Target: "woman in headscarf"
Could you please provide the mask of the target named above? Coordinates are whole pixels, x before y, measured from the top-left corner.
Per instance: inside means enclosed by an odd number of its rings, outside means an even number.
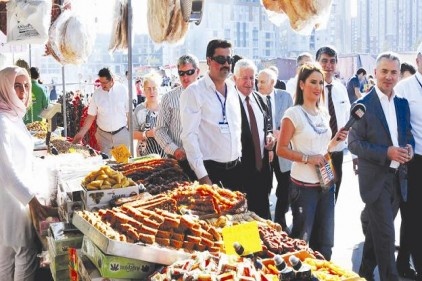
[[[0,205],[3,210],[0,214],[0,280],[4,281],[23,280],[34,280],[37,264],[36,234],[34,226],[53,213],[51,208],[41,205],[34,193],[33,189],[35,178],[32,167],[33,151],[33,142],[31,136],[23,122],[23,118],[31,101],[31,81],[27,71],[23,68],[15,66],[7,67],[0,71]]]

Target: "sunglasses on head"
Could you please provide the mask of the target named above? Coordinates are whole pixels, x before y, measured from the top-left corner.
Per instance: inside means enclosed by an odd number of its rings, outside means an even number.
[[[190,69],[185,71],[179,70],[178,73],[180,77],[181,77],[185,75],[186,75],[190,76],[194,74],[196,70],[194,69]]]
[[[210,60],[213,60],[218,63],[222,65],[223,65],[227,62],[228,64],[232,64],[233,62],[233,58],[230,56],[215,56],[210,58],[212,59]]]

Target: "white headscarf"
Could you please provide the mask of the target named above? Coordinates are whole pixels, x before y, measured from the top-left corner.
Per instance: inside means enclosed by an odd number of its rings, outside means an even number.
[[[28,106],[32,103],[31,84],[31,80],[28,73],[26,69],[15,66],[7,67],[1,70],[0,71],[0,112],[8,113],[13,116],[17,116],[23,118],[26,113]],[[22,102],[17,95],[14,86],[16,77],[22,75],[27,78],[29,85],[28,93],[29,95],[26,103]]]

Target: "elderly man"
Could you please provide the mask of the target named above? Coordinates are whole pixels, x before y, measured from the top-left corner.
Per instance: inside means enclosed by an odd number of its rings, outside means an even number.
[[[182,130],[180,116],[180,96],[183,90],[187,88],[189,85],[197,80],[200,71],[198,67],[199,65],[198,59],[192,55],[183,55],[178,59],[177,66],[181,86],[174,89],[163,96],[161,103],[156,126],[155,137],[156,140],[167,154],[176,159],[181,167],[191,180],[195,180],[197,179],[195,174],[189,166],[184,149],[182,145],[181,134]]]
[[[271,186],[269,152],[274,146],[274,139],[265,139],[268,132],[268,126],[267,107],[262,98],[258,93],[254,91],[254,86],[256,71],[256,66],[251,60],[245,59],[241,59],[236,64],[234,68],[234,79],[239,96],[240,106],[242,118],[242,131],[241,135],[242,147],[242,156],[241,160],[243,189],[247,196],[248,205],[248,209],[254,212],[260,216],[267,219],[271,219],[269,204],[268,192]]]
[[[201,184],[218,184],[233,190],[241,190],[239,180],[242,176],[240,172],[241,142],[241,116],[237,93],[233,83],[228,77],[230,73],[230,66],[232,62],[232,44],[226,40],[214,39],[209,42],[207,47],[206,56],[209,71],[200,79],[191,84],[181,95],[180,102],[180,110],[182,129],[181,139],[190,165]]]
[[[262,69],[258,75],[258,91],[263,96],[267,106],[268,112],[267,111],[268,125],[267,130],[273,134],[276,140],[278,138],[281,119],[286,109],[292,106],[293,102],[290,94],[286,91],[274,88],[277,78],[274,72],[270,69]],[[289,232],[286,222],[285,215],[288,211],[289,207],[288,200],[288,189],[290,182],[290,177],[291,161],[281,157],[274,156],[274,151],[269,151],[269,160],[271,164],[270,193],[272,186],[272,173],[274,173],[277,179],[277,187],[276,191],[277,201],[275,211],[275,216],[274,221],[280,224],[287,233]]]

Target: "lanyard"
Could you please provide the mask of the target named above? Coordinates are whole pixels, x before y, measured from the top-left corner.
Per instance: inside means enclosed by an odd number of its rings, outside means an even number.
[[[422,89],[422,84],[421,83],[415,74],[415,77],[417,81],[421,87]]]
[[[220,103],[222,108],[223,122],[223,123],[227,123],[226,114],[226,109],[227,93],[227,85],[225,85],[225,95],[224,104],[222,101],[217,92],[216,90],[215,93]]]

